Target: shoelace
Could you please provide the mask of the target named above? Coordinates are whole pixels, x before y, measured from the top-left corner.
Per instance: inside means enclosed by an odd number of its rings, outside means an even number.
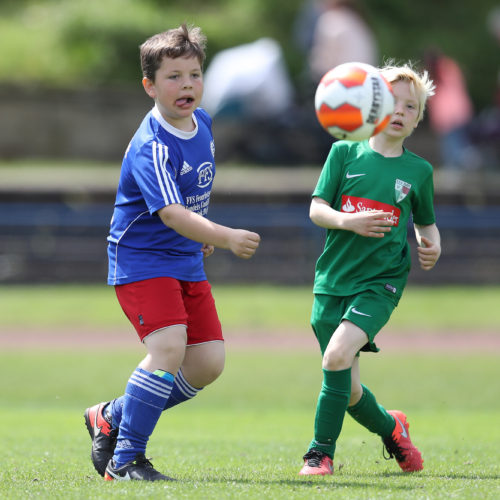
[[[144,456],[146,455],[141,454],[137,454],[135,460],[135,464],[138,465],[143,465],[148,467],[153,468],[153,466],[149,459]]]
[[[383,441],[384,446],[383,447],[383,455],[384,459],[389,460],[395,457],[398,462],[403,462],[406,460],[405,449],[401,447],[391,438],[388,438]],[[385,457],[385,449],[389,453],[389,457]]]
[[[307,465],[310,467],[320,467],[322,459],[323,459],[324,455],[320,452],[313,449],[313,450],[308,451],[303,457],[303,459],[307,460]]]

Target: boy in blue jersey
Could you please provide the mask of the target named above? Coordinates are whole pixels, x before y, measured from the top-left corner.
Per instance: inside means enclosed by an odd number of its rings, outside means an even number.
[[[156,104],[146,116],[132,139],[124,156],[108,241],[109,274],[108,284],[114,286],[120,304],[146,348],[147,354],[130,377],[123,396],[87,409],[84,416],[92,441],[91,457],[96,470],[107,480],[172,480],[156,470],[145,456],[146,445],[162,412],[195,396],[199,390],[216,379],[223,370],[225,355],[222,332],[211,290],[204,271],[203,258],[212,254],[215,247],[227,249],[243,259],[253,257],[261,239],[256,233],[215,224],[206,218],[215,169],[211,118],[199,106],[203,90],[202,68],[206,40],[200,29],[184,25],[153,36],[141,45],[140,52],[144,89]]]

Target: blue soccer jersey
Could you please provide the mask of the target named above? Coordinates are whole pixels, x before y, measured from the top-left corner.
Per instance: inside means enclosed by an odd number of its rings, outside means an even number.
[[[108,240],[108,284],[113,285],[123,284],[156,277],[169,277],[189,281],[201,281],[206,279],[203,264],[202,244],[184,237],[172,229],[165,226],[157,214],[158,210],[171,204],[179,204],[205,217],[207,213],[213,179],[215,174],[214,143],[211,128],[211,117],[202,109],[197,109],[192,116],[196,125],[192,132],[181,131],[169,125],[155,106],[146,116],[132,139],[124,156]]]

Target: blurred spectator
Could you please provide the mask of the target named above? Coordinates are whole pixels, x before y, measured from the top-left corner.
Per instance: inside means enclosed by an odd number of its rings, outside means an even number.
[[[487,18],[487,23],[489,31],[494,38],[500,48],[500,6],[497,6],[490,11]],[[496,107],[500,109],[500,68],[498,69],[497,78],[495,96],[495,103]]]
[[[305,0],[297,15],[292,33],[294,44],[303,52],[305,63],[298,84],[298,103],[296,127],[300,129],[304,137],[308,137],[308,151],[315,151],[314,158],[309,158],[310,162],[321,162],[331,148],[331,144],[335,139],[323,130],[318,121],[314,109],[314,95],[320,80],[326,72],[340,64],[348,62],[362,62],[376,66],[378,62],[378,45],[358,0]]]
[[[204,78],[204,96],[202,105],[213,117],[242,117],[264,119],[269,117],[273,118],[278,114],[286,111],[292,105],[294,92],[284,60],[281,48],[275,40],[268,38],[261,38],[254,42],[220,51],[215,55],[205,73]]]
[[[357,0],[315,0],[315,6],[319,15],[314,24],[314,28],[308,60],[309,72],[313,83],[317,84],[325,73],[337,65],[347,62],[362,62],[374,65],[378,65],[378,50],[376,41],[371,29],[362,12]]]
[[[469,127],[473,118],[474,110],[468,91],[463,73],[456,61],[445,55],[439,50],[435,48],[429,48],[424,55],[424,62],[427,69],[436,86],[435,94],[428,102],[428,115],[431,128],[439,136],[442,167],[452,169],[477,169],[480,165],[480,157],[470,138]]]

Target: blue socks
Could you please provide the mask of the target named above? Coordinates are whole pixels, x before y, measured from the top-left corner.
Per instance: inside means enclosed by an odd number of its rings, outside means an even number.
[[[153,373],[137,368],[130,377],[123,398],[122,414],[114,457],[115,467],[118,468],[135,459],[137,453],[144,453],[147,443],[170,396],[175,376],[167,372],[159,371]]]
[[[164,408],[166,410],[174,406],[194,397],[201,389],[195,388],[188,383],[184,377],[182,372],[183,371],[179,370],[176,376],[170,397],[167,402]]]
[[[153,374],[137,367],[129,381],[124,395],[111,401],[105,410],[106,414],[111,418],[113,428],[120,428],[114,459],[117,467],[135,458],[136,453],[145,451],[147,442],[162,412],[194,397],[201,389],[195,388],[188,383],[180,369],[174,379],[172,374],[157,369]],[[126,412],[130,413],[126,421],[126,426],[122,429],[122,420]],[[130,425],[138,425],[138,430],[132,429]],[[137,412],[136,416],[131,421],[131,416]],[[161,396],[153,393],[158,392]]]
[[[168,409],[194,397],[203,388],[195,388],[186,381],[181,370],[179,370],[175,378],[173,387],[169,398],[165,405],[164,410]],[[122,411],[124,400],[124,396],[115,399],[110,402],[105,410],[106,415],[111,419],[113,428],[119,427],[122,416]]]

